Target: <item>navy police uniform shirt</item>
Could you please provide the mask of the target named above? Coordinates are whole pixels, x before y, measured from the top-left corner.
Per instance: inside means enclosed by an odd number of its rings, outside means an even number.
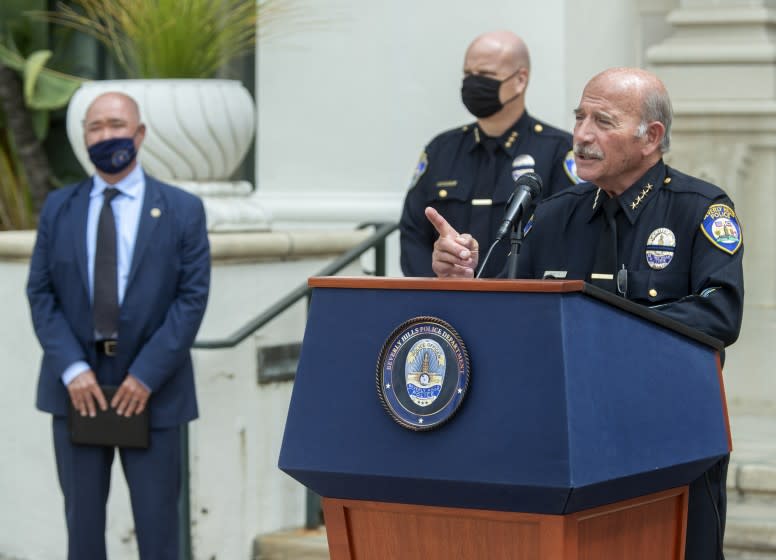
[[[655,308],[675,319],[710,335],[729,345],[737,339],[741,327],[744,291],[742,263],[743,251],[742,231],[731,200],[720,188],[667,167],[660,161],[618,198],[620,207],[617,214],[617,270],[625,269],[619,289],[627,299]],[[545,277],[590,280],[599,236],[604,226],[603,202],[608,196],[593,184],[585,183],[563,191],[537,207],[535,215],[524,228],[525,236],[518,262],[518,277],[540,279]]]
[[[479,243],[481,251],[485,251],[495,239],[495,235],[503,219],[507,201],[515,189],[514,175],[531,171],[538,173],[543,181],[543,197],[547,197],[578,182],[573,156],[571,135],[537,120],[524,111],[520,119],[499,138],[486,137],[476,123],[442,133],[430,142],[421,157],[406,198],[400,223],[401,265],[405,276],[434,276],[431,266],[433,246],[439,235],[423,213],[427,206],[433,206],[459,233],[471,233]],[[483,276],[494,276],[504,267],[509,249],[508,235],[494,250]]]

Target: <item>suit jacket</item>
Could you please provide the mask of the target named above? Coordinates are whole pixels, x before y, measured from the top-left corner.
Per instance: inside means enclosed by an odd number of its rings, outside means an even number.
[[[196,418],[198,414],[190,350],[205,311],[210,281],[210,256],[204,209],[200,198],[147,176],[145,193],[129,276],[120,310],[116,367],[139,378],[152,392],[149,402],[151,426],[159,428],[174,426]],[[90,193],[93,181],[89,179],[78,184],[54,191],[48,197],[41,212],[37,237],[31,261],[27,289],[34,329],[43,349],[36,403],[38,409],[57,415],[66,415],[69,395],[60,377],[66,368],[80,359],[95,367],[97,357],[87,271],[86,227]]]

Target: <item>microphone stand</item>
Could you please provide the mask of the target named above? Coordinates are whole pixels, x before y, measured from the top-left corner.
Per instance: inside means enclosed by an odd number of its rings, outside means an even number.
[[[519,220],[513,228],[510,235],[510,252],[508,256],[508,270],[507,279],[515,279],[517,275],[518,256],[519,256],[520,249],[523,239],[523,231],[522,220]]]

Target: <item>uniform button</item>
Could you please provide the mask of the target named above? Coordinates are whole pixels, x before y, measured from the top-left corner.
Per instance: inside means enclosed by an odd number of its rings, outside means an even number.
[[[540,124],[536,124],[534,127],[535,132],[540,133],[543,131],[543,126]]]
[[[649,296],[652,297],[656,297],[658,293],[657,290],[654,289],[654,288],[649,290]]]
[[[669,184],[671,182],[671,178],[670,177],[666,177],[664,180],[664,184]]]
[[[438,192],[438,193],[441,198],[443,198],[447,197],[448,193],[448,191],[444,189],[443,189]]]

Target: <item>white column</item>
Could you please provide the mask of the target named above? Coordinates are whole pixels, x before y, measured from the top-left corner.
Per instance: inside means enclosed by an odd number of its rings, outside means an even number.
[[[680,169],[723,187],[733,199],[743,226],[746,255],[744,261],[746,288],[746,305],[741,339],[729,350],[726,371],[728,395],[735,402],[760,403],[770,407],[776,404],[776,391],[768,379],[771,364],[775,358],[776,313],[773,309],[776,298],[776,218],[776,45],[772,36],[776,27],[776,3],[772,0],[682,0],[680,7],[668,16],[675,31],[668,39],[648,51],[648,60],[652,68],[665,82],[672,96],[675,112],[673,146],[667,161]]]

